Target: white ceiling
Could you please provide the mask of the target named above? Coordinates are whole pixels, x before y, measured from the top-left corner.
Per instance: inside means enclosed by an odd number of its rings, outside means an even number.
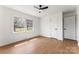
[[[43,10],[40,14],[39,11],[39,10],[35,8],[34,9],[34,5],[7,5],[6,7],[14,9],[22,12],[25,13],[36,16],[37,17],[41,17],[46,15],[53,14],[57,12],[63,11],[64,12],[76,10],[76,7],[78,6],[74,5],[48,5],[48,9]]]

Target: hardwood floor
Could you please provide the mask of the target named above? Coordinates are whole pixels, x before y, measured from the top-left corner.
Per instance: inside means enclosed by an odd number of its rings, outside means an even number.
[[[64,42],[65,48],[66,46],[69,47],[77,47],[78,43],[77,45],[78,42],[76,40],[70,39],[65,38],[63,42]]]
[[[77,46],[77,41],[67,40],[65,40],[63,41],[52,38],[42,37],[44,36],[40,36],[32,38],[30,40],[26,40],[25,42],[25,40],[17,43],[15,44],[8,45],[6,46],[0,47],[0,53],[3,54],[28,54],[26,53],[33,54],[67,54],[65,53],[69,54],[74,53],[72,54],[77,53],[79,53],[79,48]],[[73,43],[72,44],[72,42],[73,42]]]

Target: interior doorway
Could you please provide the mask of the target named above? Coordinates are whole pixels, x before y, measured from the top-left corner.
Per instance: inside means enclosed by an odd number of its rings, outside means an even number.
[[[63,24],[64,25],[63,28],[64,36],[63,34],[64,39],[75,40],[76,40],[76,29],[77,25],[75,24],[77,24],[76,20],[76,16],[75,12],[66,12],[68,13],[64,13],[64,17]]]

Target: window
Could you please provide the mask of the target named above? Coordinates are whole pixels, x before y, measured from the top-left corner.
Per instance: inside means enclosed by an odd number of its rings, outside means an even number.
[[[29,19],[25,19],[20,17],[14,17],[14,32],[27,32],[32,31],[33,25],[33,21]]]

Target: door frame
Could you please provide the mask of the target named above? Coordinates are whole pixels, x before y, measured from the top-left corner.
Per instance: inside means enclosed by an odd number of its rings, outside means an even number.
[[[75,40],[77,40],[77,15],[75,14],[76,15],[72,15],[70,16],[75,16]],[[64,11],[62,15],[63,16],[62,19],[63,19],[62,21],[63,27],[62,25],[63,29],[63,41],[64,39]],[[69,17],[69,16],[68,15],[68,17]]]

